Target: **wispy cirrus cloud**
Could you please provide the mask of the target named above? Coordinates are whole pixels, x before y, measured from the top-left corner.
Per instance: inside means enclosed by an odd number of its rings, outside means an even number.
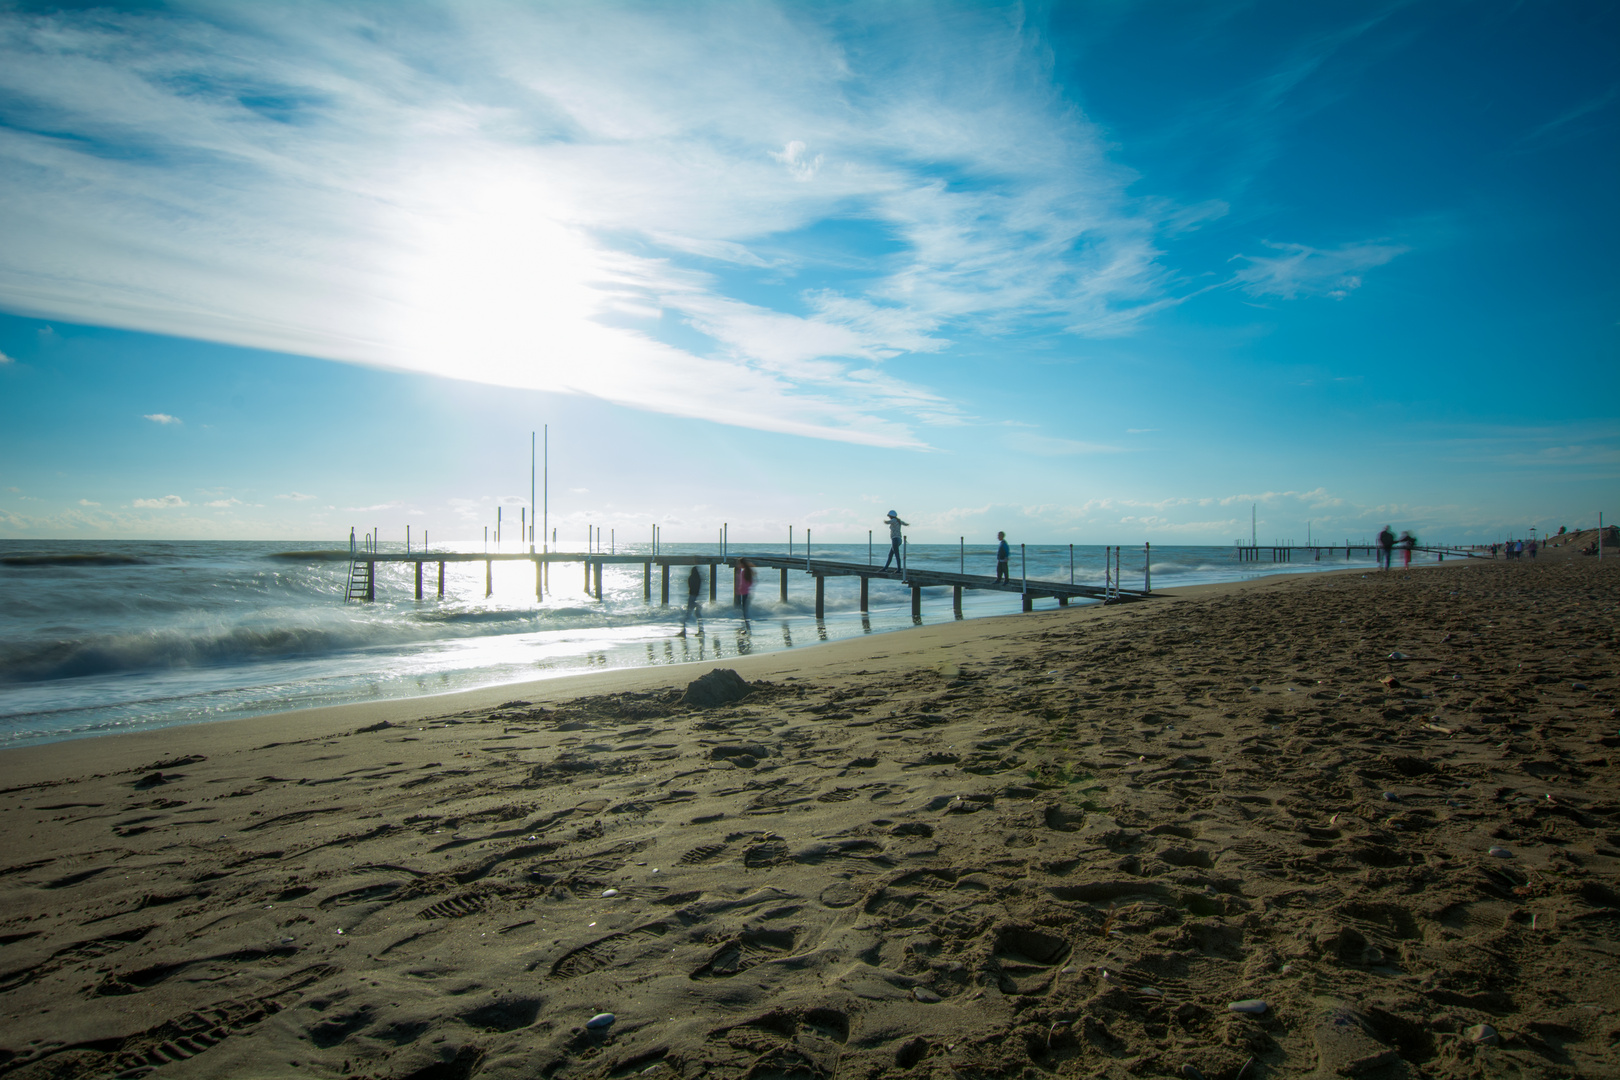
[[[135,498],[132,503],[133,507],[139,509],[155,509],[164,510],[184,508],[191,504],[178,495],[171,494],[155,498]]]
[[[1300,244],[1265,242],[1264,246],[1278,253],[1274,255],[1237,255],[1232,260],[1247,263],[1234,274],[1234,282],[1247,294],[1257,297],[1273,296],[1291,300],[1304,295],[1343,299],[1362,285],[1362,275],[1368,270],[1385,264],[1408,250],[1405,246],[1386,243],[1360,243],[1329,250],[1319,249]]]
[[[154,423],[165,426],[170,425],[180,425],[184,422],[177,417],[166,413],[143,414],[143,418]]]
[[[771,430],[885,446],[926,446],[917,427],[959,420],[959,407],[880,368],[898,356],[947,350],[956,336],[1033,328],[1100,336],[1123,334],[1173,300],[1157,237],[1185,214],[1143,204],[1127,190],[1137,181],[1089,119],[1054,88],[1041,36],[1007,11],[966,9],[932,22],[880,8],[823,20],[814,9],[774,5],[688,9],[425,5],[390,13],[385,34],[358,5],[0,14],[0,86],[12,121],[0,131],[0,303],[12,310],[522,387],[589,394],[634,407]],[[769,271],[787,287],[746,296],[721,272],[739,266]],[[802,238],[828,221],[858,223],[859,242],[815,246]],[[669,335],[665,323],[685,323],[700,337]]]

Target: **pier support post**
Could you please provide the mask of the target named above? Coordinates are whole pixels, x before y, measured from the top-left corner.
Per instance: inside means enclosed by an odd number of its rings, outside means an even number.
[[[1066,596],[1058,596],[1057,601],[1059,606],[1064,607],[1068,606],[1069,598]]]
[[[599,561],[595,563],[595,599],[601,602],[602,596],[602,563]]]
[[[953,588],[953,613],[958,616],[962,615],[963,611],[963,589],[961,585],[955,585]]]
[[[865,575],[860,575],[860,598],[859,605],[860,609],[863,613],[869,611],[868,593],[869,595],[869,576]]]
[[[913,584],[911,587],[911,614],[914,619],[921,617],[921,610],[922,590],[920,585]]]
[[[486,559],[486,599],[492,595],[492,560]]]
[[[423,599],[423,573],[421,560],[416,560],[414,566],[415,599],[419,601]]]
[[[438,597],[442,598],[444,594],[444,585],[445,565],[445,561],[439,561],[438,566],[438,584],[437,591]]]
[[[644,600],[650,603],[651,597],[651,570],[652,564],[651,561],[644,563]]]
[[[785,603],[788,599],[788,571],[786,567],[780,569],[780,599]]]
[[[709,600],[712,602],[717,599],[717,568],[718,564],[714,562],[708,563],[709,577]]]
[[[666,562],[661,565],[661,585],[660,589],[661,605],[667,607],[669,603],[670,585],[670,565]]]
[[[543,600],[543,570],[544,562],[539,558],[534,558],[534,566],[536,578],[536,594],[537,600]]]
[[[824,575],[816,574],[815,579],[815,616],[818,621],[824,619],[825,603],[825,579]],[[785,578],[786,572],[784,569],[784,596],[785,598]]]
[[[1022,594],[1022,610],[1025,612],[1031,612],[1033,609],[1033,595],[1027,591]]]
[[[740,568],[734,564],[732,567],[733,571],[733,606],[737,607],[741,605],[740,592]]]
[[[375,588],[376,562],[373,560],[367,562],[367,571],[365,599],[369,602],[375,600]]]

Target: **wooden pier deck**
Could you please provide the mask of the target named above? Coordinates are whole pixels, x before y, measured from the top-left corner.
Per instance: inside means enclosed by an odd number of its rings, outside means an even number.
[[[733,569],[732,603],[740,603],[740,564],[747,559],[757,570],[778,569],[781,600],[788,600],[790,577],[799,573],[814,579],[815,615],[819,619],[825,616],[825,579],[832,577],[860,577],[860,611],[868,610],[872,578],[910,588],[912,615],[920,617],[924,589],[951,588],[954,612],[961,613],[963,590],[971,589],[1021,594],[1023,611],[1031,611],[1036,599],[1052,598],[1065,607],[1072,599],[1099,600],[1107,603],[1145,600],[1155,595],[1147,591],[1030,579],[1001,584],[989,576],[913,567],[901,573],[870,564],[772,554],[747,553],[658,555],[569,552],[544,553],[382,552],[363,550],[288,553],[351,563],[351,599],[376,600],[376,565],[401,562],[414,566],[414,599],[424,599],[424,564],[437,566],[437,596],[443,597],[446,563],[485,562],[486,596],[492,595],[494,562],[528,561],[534,565],[537,597],[544,595],[547,566],[556,563],[582,564],[584,593],[602,600],[602,571],[606,565],[642,565],[644,600],[652,601],[654,566],[658,567],[660,605],[670,604],[671,567],[706,566],[709,601],[717,599],[720,566]],[[756,575],[756,590],[763,586]]]

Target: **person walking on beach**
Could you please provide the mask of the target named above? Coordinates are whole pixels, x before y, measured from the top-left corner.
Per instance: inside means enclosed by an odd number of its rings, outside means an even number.
[[[683,615],[682,628],[677,636],[686,636],[688,619],[697,622],[701,633],[701,613],[700,598],[703,585],[703,578],[697,565],[694,564],[688,577],[688,599]]]
[[[1412,553],[1417,541],[1414,535],[1409,531],[1402,531],[1398,543],[1403,552],[1403,569],[1410,569]]]
[[[752,593],[754,589],[755,577],[754,565],[747,559],[741,559],[738,565],[740,570],[738,588],[744,628],[749,628],[751,611],[750,606]]]
[[[998,532],[998,545],[996,559],[996,569],[995,584],[1010,583],[1009,565],[1010,549],[1003,532]]]
[[[1377,540],[1379,548],[1381,568],[1388,571],[1391,567],[1393,550],[1395,542],[1395,534],[1387,524],[1378,535]]]
[[[891,547],[883,569],[887,573],[891,562],[895,564],[897,572],[903,572],[904,568],[902,557],[902,527],[910,524],[898,517],[896,511],[890,509],[885,520],[890,530]]]

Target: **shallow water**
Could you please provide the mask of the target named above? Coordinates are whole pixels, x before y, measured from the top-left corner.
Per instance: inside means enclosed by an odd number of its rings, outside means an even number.
[[[730,574],[722,567],[718,603],[705,602],[702,632],[678,638],[686,570],[672,570],[671,607],[659,607],[656,568],[651,605],[644,600],[641,565],[606,566],[601,603],[584,594],[579,564],[552,565],[547,598],[536,602],[531,564],[495,563],[493,596],[484,597],[484,563],[447,563],[444,598],[436,598],[433,566],[424,574],[427,599],[417,603],[409,564],[379,564],[377,603],[344,603],[348,561],[281,557],[286,552],[334,547],[320,542],[0,542],[0,746],[393,697],[416,696],[588,671],[720,659],[911,627],[909,590],[893,580],[872,580],[869,613],[860,613],[858,578],[827,578],[825,619],[815,620],[813,582],[800,572],[789,572],[789,600],[781,601],[778,571],[761,570],[751,627],[745,630],[730,600]],[[1155,588],[1238,580],[1266,574],[1371,566],[1371,560],[1242,564],[1224,547],[1155,547],[1151,570]],[[1030,546],[1025,554],[1029,579],[1103,584],[1104,548],[1067,545]],[[912,566],[993,574],[993,549],[914,545]],[[1017,594],[967,591],[964,617],[1018,612]],[[949,589],[924,590],[922,623],[953,620]],[[817,545],[815,557],[866,563],[868,545]],[[1141,588],[1145,552],[1139,548],[1122,552],[1124,586]],[[715,545],[665,545],[664,555],[713,554]],[[780,544],[732,548],[732,553],[787,554]],[[1014,577],[1025,568],[1014,548]],[[881,565],[884,549],[869,554]]]

